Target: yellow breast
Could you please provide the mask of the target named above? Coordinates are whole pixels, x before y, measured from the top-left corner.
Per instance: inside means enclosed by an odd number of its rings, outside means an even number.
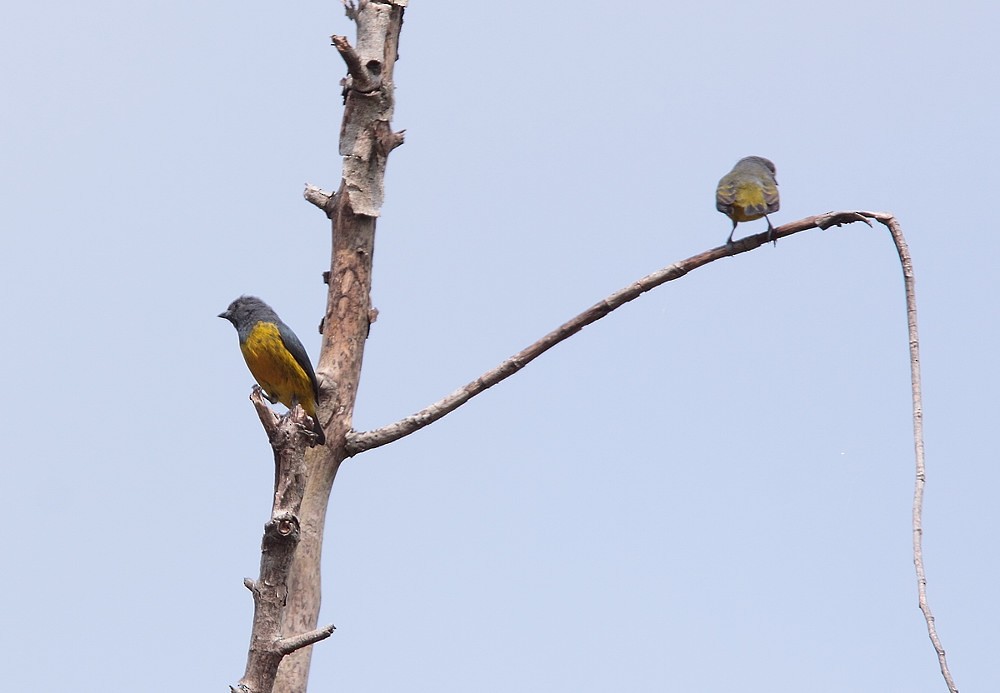
[[[292,355],[285,347],[276,325],[272,323],[259,322],[251,331],[246,339],[240,346],[247,365],[258,384],[271,396],[290,408],[296,403],[301,404],[306,413],[315,418],[315,397],[311,382],[308,376]]]

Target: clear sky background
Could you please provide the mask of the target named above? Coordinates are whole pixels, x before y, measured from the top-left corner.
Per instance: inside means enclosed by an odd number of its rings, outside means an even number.
[[[632,691],[929,693],[945,690],[917,603],[909,530],[914,467],[902,274],[887,231],[858,225],[806,233],[706,267],[613,313],[428,429],[344,464],[334,489],[325,544],[323,621],[338,631],[315,651],[311,691]],[[407,143],[392,154],[376,244],[373,300],[381,313],[368,341],[355,427],[386,425],[444,396],[608,294],[650,272],[724,242],[731,224],[713,208],[715,183],[742,155],[761,154],[776,162],[782,202],[775,224],[831,210],[878,209],[897,214],[912,248],[920,309],[928,465],[925,553],[931,602],[958,686],[967,692],[1000,690],[1000,624],[996,429],[997,259],[997,5],[991,2],[914,2],[490,3],[413,0],[403,30],[394,127],[407,129]],[[270,507],[272,455],[248,398],[251,382],[231,326],[215,317],[237,295],[252,292],[271,303],[317,359],[330,240],[328,220],[300,197],[304,182],[337,188],[342,64],[327,37],[353,31],[338,2],[105,2],[8,3],[0,46],[0,208],[3,216],[4,512],[6,519],[1,644],[6,690],[222,691],[242,675],[253,606],[241,579],[258,574],[260,533]]]

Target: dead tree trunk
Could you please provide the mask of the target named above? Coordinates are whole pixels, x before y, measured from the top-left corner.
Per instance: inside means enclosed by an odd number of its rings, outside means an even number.
[[[282,624],[283,632],[296,633],[315,630],[321,601],[321,560],[324,526],[331,489],[341,462],[346,458],[346,438],[351,429],[365,343],[374,316],[370,296],[375,228],[383,199],[384,174],[389,152],[402,142],[402,135],[391,131],[394,100],[393,73],[406,0],[361,0],[356,6],[348,5],[348,14],[357,24],[356,48],[345,37],[335,36],[331,39],[348,66],[349,75],[344,81],[345,108],[341,126],[339,151],[343,159],[342,179],[337,193],[331,198],[310,187],[305,197],[325,210],[332,223],[332,252],[326,313],[322,326],[323,341],[317,371],[322,391],[321,418],[329,444],[312,449],[307,454],[308,480],[301,508],[302,536],[293,561]],[[305,693],[312,649],[308,646],[283,659],[275,688],[283,693]]]
[[[264,533],[260,579],[246,582],[254,595],[255,613],[246,673],[234,690],[249,693],[306,693],[312,644],[329,635],[333,628],[316,629],[321,597],[321,560],[324,525],[332,486],[341,462],[348,456],[347,443],[360,378],[364,346],[374,317],[370,297],[375,227],[383,199],[383,183],[388,154],[403,141],[402,133],[393,133],[390,125],[393,112],[393,72],[406,0],[345,0],[345,9],[357,28],[355,45],[342,35],[330,38],[347,65],[348,75],[342,82],[345,108],[340,131],[339,152],[343,158],[342,177],[338,191],[332,195],[308,185],[304,197],[323,210],[333,223],[331,269],[323,275],[328,288],[327,308],[321,327],[323,338],[317,374],[321,392],[318,413],[328,441],[324,446],[305,448],[305,431],[286,433],[287,416],[279,425],[261,400],[257,409],[275,452],[276,472],[275,506]]]

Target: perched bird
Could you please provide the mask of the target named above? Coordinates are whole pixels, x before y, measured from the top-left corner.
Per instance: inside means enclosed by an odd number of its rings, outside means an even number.
[[[776,241],[773,237],[774,229],[766,214],[778,211],[780,205],[774,164],[768,159],[757,156],[749,156],[738,161],[731,171],[719,181],[716,194],[717,209],[731,218],[733,222],[733,228],[727,240],[727,245],[732,244],[732,238],[738,222],[751,221],[764,217],[768,224],[768,235],[766,239]]]
[[[283,323],[273,309],[256,296],[241,296],[232,302],[226,310],[218,316],[231,322],[238,332],[240,347],[248,368],[259,385],[272,403],[279,401],[290,409],[298,403],[313,420],[315,433],[319,444],[325,443],[325,436],[317,415],[316,408],[319,397],[318,382],[307,353],[299,340],[289,327]]]

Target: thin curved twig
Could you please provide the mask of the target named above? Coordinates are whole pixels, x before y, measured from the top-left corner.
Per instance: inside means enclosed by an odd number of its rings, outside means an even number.
[[[346,444],[347,455],[351,456],[398,440],[432,423],[458,408],[475,396],[512,375],[543,353],[621,306],[660,285],[679,278],[691,271],[716,260],[754,250],[768,241],[766,232],[744,238],[729,245],[723,245],[668,266],[642,278],[607,297],[476,379],[435,403],[395,423],[367,432],[352,431],[348,436]],[[859,221],[870,224],[868,218],[877,218],[878,212],[845,211],[812,216],[777,227],[774,232],[775,239],[787,236],[813,228],[823,229]]]
[[[935,621],[928,603],[926,588],[927,583],[922,553],[922,520],[924,489],[926,480],[923,432],[923,414],[921,388],[920,365],[914,273],[908,248],[899,223],[892,215],[881,213],[872,216],[888,228],[897,249],[903,272],[906,302],[910,355],[915,461],[915,486],[912,512],[913,556],[917,579],[919,607],[925,619],[929,637],[937,655],[941,672],[950,693],[959,693],[947,664],[945,651],[936,630]]]

